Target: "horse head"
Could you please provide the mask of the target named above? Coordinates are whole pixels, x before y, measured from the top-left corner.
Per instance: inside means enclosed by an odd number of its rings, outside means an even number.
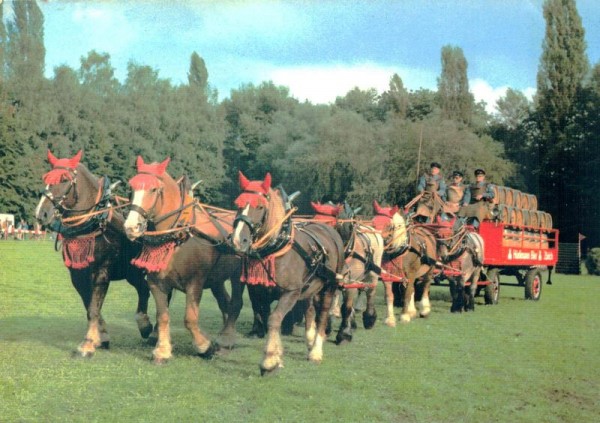
[[[256,241],[269,234],[273,237],[279,235],[274,231],[276,225],[282,224],[285,213],[285,205],[279,191],[271,189],[271,174],[267,173],[263,181],[251,181],[239,171],[239,184],[242,192],[233,203],[237,206],[237,213],[234,222],[234,229],[232,237],[233,248],[239,253],[248,253]]]
[[[375,214],[372,221],[372,225],[376,230],[380,231],[384,239],[385,245],[399,245],[405,243],[407,235],[406,228],[406,221],[400,212],[399,206],[387,207],[380,206],[378,202],[374,200],[373,205]]]
[[[130,210],[124,225],[125,231],[129,239],[133,240],[142,236],[147,229],[149,223],[156,225],[158,219],[170,212],[170,208],[179,208],[180,195],[177,183],[166,170],[171,158],[166,159],[160,163],[145,163],[142,157],[138,156],[136,162],[137,174],[128,181],[132,191]]]
[[[75,156],[68,158],[56,158],[49,149],[47,155],[48,160],[53,168],[42,177],[46,187],[42,192],[40,200],[36,208],[35,215],[38,222],[43,225],[49,225],[62,217],[75,214],[79,211],[86,211],[93,206],[94,196],[96,195],[97,181],[85,167],[80,162],[83,153],[81,149]],[[92,193],[85,189],[87,185],[94,186]]]

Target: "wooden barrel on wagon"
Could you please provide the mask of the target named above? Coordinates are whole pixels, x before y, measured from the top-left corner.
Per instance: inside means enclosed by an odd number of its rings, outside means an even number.
[[[529,194],[525,193],[522,193],[521,196],[520,206],[521,208],[526,210],[530,210],[529,200],[530,202]]]
[[[522,210],[521,208],[522,218],[522,224],[525,226],[532,226],[531,223],[531,216],[532,212],[528,209],[527,208],[523,208]]]
[[[514,211],[513,207],[505,205],[506,204],[499,204],[498,207],[499,217],[503,224],[509,224],[513,222],[514,219],[515,221]]]
[[[543,212],[542,213],[543,219],[540,224],[541,227],[545,229],[551,229],[553,225],[552,218],[552,217],[549,213]]]
[[[535,210],[537,211],[530,211],[530,226],[535,227],[533,228],[538,228],[542,227],[540,222],[543,217],[542,214],[544,212],[539,211]]]
[[[494,203],[497,204],[502,204],[504,203],[504,199],[503,186],[493,185],[494,199]]]
[[[532,211],[536,211],[537,209],[537,197],[533,194],[524,194],[523,201],[523,208],[525,208]]]
[[[513,190],[510,188],[506,187],[502,187],[503,195],[503,199],[502,204],[513,207]]]
[[[523,225],[523,211],[521,208],[513,207],[514,215],[513,213],[514,219],[514,220],[510,222],[510,223],[521,226]]]
[[[513,189],[513,207],[518,208],[523,208],[522,205],[523,199],[522,201],[523,195],[524,194],[520,191],[516,189]]]

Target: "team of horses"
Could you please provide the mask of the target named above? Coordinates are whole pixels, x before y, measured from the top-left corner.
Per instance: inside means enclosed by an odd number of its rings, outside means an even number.
[[[136,289],[139,298],[136,317],[141,335],[154,341],[153,359],[158,365],[172,358],[169,305],[173,289],[186,293],[184,325],[191,334],[194,348],[199,356],[210,359],[220,348],[233,348],[236,342],[236,323],[243,305],[243,290],[247,287],[254,315],[252,333],[267,340],[260,366],[261,374],[270,374],[283,366],[282,326],[284,335],[298,322],[303,320],[308,360],[319,363],[323,358],[323,347],[331,328],[331,316],[337,293],[341,294],[340,305],[341,322],[335,340],[339,344],[351,341],[356,327],[355,314],[364,296],[362,320],[365,329],[371,329],[376,323],[375,296],[379,280],[384,283],[387,314],[384,323],[389,326],[396,326],[394,306],[402,306],[400,321],[407,323],[417,316],[426,317],[431,311],[429,291],[433,278],[443,276],[450,280],[453,312],[473,310],[475,293],[482,266],[483,242],[477,234],[460,225],[424,225],[415,223],[400,207],[384,207],[374,201],[375,216],[370,220],[359,219],[349,203],[312,203],[315,216],[298,216],[292,199],[281,186],[273,187],[270,173],[261,180],[250,180],[239,172],[240,195],[235,199],[235,210],[225,210],[202,203],[193,194],[193,187],[187,177],[175,178],[168,173],[169,158],[159,163],[146,163],[138,155],[135,175],[128,181],[132,195],[129,200],[116,196],[109,177],[96,177],[81,163],[82,151],[71,158],[57,158],[48,150],[51,170],[43,176],[45,187],[36,210],[36,220],[57,234],[61,241],[63,259],[86,310],[88,325],[84,339],[78,347],[78,355],[91,357],[97,348],[109,348],[109,336],[101,311],[110,282],[125,279]],[[211,290],[222,313],[223,327],[216,342],[199,329],[200,300],[205,289]],[[152,326],[147,311],[150,291],[156,303],[156,325]]]

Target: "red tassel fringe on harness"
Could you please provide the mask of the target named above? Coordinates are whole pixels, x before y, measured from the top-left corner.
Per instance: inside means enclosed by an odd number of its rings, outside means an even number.
[[[92,236],[62,240],[63,248],[63,258],[66,266],[73,269],[82,269],[88,267],[90,263],[94,262],[94,251],[96,234],[93,234]]]
[[[135,266],[144,269],[151,273],[154,272],[159,272],[166,269],[171,259],[175,249],[176,243],[173,241],[156,246],[152,246],[144,244],[141,252],[139,256],[130,262]]]
[[[241,282],[251,285],[262,285],[268,287],[272,287],[276,286],[275,281],[275,254],[271,254],[263,259],[256,259],[244,258],[242,268]]]

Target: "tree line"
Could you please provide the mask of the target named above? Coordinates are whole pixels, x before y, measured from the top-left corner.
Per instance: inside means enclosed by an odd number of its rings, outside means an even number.
[[[448,45],[441,49],[442,70],[436,90],[407,90],[398,74],[391,75],[388,89],[383,93],[355,88],[328,105],[316,105],[293,98],[287,88],[269,82],[242,85],[222,101],[210,83],[207,65],[197,51],[190,54],[187,83],[175,85],[151,67],[131,61],[124,81],[117,80],[109,54],[93,50],[81,57],[79,69],[57,66],[51,78],[45,78],[43,16],[35,0],[13,2],[14,17],[5,20],[0,6],[0,210],[31,220],[41,185],[41,175],[47,170],[46,149],[58,156],[70,156],[83,148],[84,161],[95,174],[126,180],[133,176],[135,157],[140,154],[148,162],[171,157],[170,173],[203,180],[198,193],[205,202],[229,208],[238,193],[237,170],[259,180],[267,172],[289,192],[302,191],[298,203],[301,212],[310,213],[309,201],[347,201],[369,213],[372,200],[403,205],[414,196],[417,177],[433,161],[441,162],[448,174],[457,168],[470,175],[476,167],[485,167],[490,181],[539,195],[540,208],[551,212],[565,240],[585,233],[594,246],[600,244],[598,202],[594,190],[598,183],[600,88],[600,64],[590,68],[585,51],[584,30],[573,0],[547,0],[544,5],[546,32],[538,74],[538,92],[533,102],[512,88],[497,102],[498,115],[488,115],[484,103],[476,103],[468,88],[468,64],[461,47]]]

